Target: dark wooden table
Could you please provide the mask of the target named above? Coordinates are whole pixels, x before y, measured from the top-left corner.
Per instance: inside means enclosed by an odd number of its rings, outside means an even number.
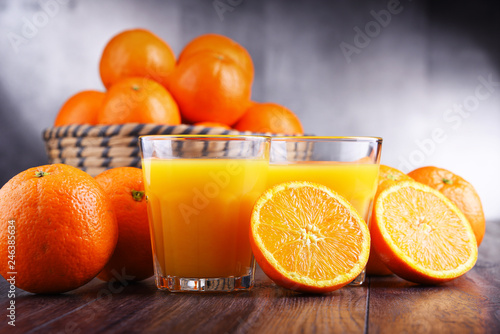
[[[407,282],[395,276],[383,277],[370,277],[362,287],[347,287],[325,295],[300,294],[277,287],[262,272],[258,271],[256,287],[251,291],[227,294],[176,294],[158,291],[155,287],[153,279],[123,287],[117,284],[110,285],[96,279],[81,288],[66,294],[46,296],[16,291],[16,316],[15,327],[8,325],[7,308],[9,303],[7,281],[0,280],[0,333],[105,333],[109,332],[206,333],[384,333],[500,333],[500,222],[488,222],[486,234],[476,267],[464,276],[440,286],[421,286]]]

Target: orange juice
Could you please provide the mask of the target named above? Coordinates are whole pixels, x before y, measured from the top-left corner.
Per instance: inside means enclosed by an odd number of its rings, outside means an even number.
[[[272,186],[279,183],[290,181],[308,181],[322,184],[334,190],[347,199],[364,219],[368,222],[368,220],[371,203],[376,191],[379,168],[379,164],[342,163],[334,162],[318,162],[306,161],[304,162],[274,163],[269,164],[268,185]]]
[[[155,260],[162,276],[218,278],[232,276],[239,277],[251,273],[252,255],[248,235],[251,211],[255,201],[266,188],[268,160],[220,159],[152,159],[143,159],[143,168]]]

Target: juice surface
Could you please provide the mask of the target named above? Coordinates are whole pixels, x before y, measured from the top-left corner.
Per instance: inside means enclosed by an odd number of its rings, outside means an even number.
[[[307,181],[322,184],[332,189],[347,199],[364,219],[368,221],[371,203],[376,191],[379,169],[379,165],[373,164],[348,163],[328,162],[318,162],[306,161],[308,162],[276,163],[269,164],[268,185],[271,186],[284,182],[293,181]]]
[[[248,275],[252,260],[252,255],[248,237],[251,211],[256,200],[266,188],[268,165],[268,160],[218,159],[143,159],[143,169],[151,229],[152,229],[155,260],[162,272],[162,276],[210,278]]]

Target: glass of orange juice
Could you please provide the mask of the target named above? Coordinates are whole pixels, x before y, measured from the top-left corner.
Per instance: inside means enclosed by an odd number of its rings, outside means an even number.
[[[159,289],[177,292],[183,291],[222,292],[250,289],[254,283],[255,264],[249,241],[249,230],[251,211],[256,200],[266,188],[269,159],[270,137],[261,136],[166,135],[140,137],[142,168],[144,177],[153,250],[156,284]]]
[[[377,188],[382,139],[377,137],[319,137],[313,136],[281,137],[272,137],[268,181],[269,186],[289,181],[309,181],[325,185],[340,194],[350,202],[367,223],[370,221],[372,202]],[[361,285],[365,278],[364,270],[350,285]]]

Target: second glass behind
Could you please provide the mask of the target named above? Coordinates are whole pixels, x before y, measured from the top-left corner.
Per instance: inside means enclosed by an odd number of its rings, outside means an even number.
[[[255,266],[249,241],[249,229],[251,212],[256,199],[266,190],[269,159],[270,138],[263,136],[166,135],[141,137],[142,167],[144,176],[153,249],[156,283],[158,288],[173,291],[215,291],[219,292],[248,289],[253,286]]]
[[[326,137],[301,136],[297,137],[272,137],[268,181],[269,186],[290,181],[308,181],[325,185],[340,194],[350,202],[368,224],[370,220],[372,203],[377,187],[382,139],[377,137]],[[363,283],[365,276],[364,270],[350,285],[359,285]]]

